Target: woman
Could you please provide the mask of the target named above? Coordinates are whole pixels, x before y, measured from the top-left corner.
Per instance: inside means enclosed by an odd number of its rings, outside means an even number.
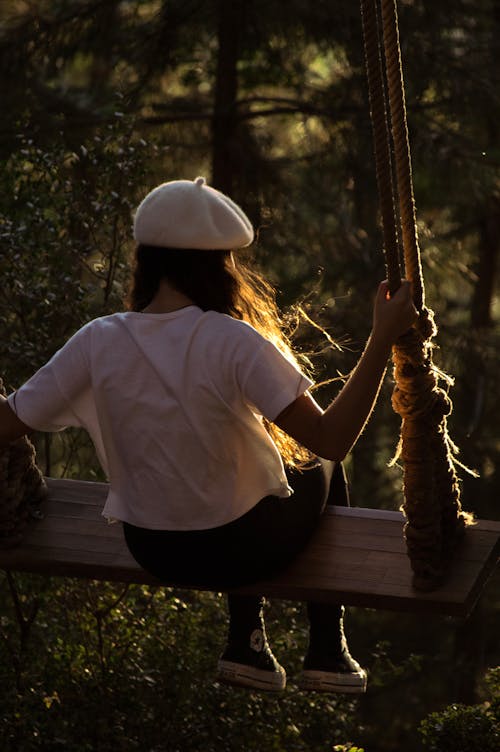
[[[392,298],[385,283],[380,284],[375,302],[372,333],[356,368],[333,403],[324,412],[310,395],[311,380],[303,374],[281,327],[271,288],[259,275],[242,265],[232,252],[251,244],[254,230],[242,210],[227,197],[199,179],[164,183],[149,193],[137,209],[133,234],[138,243],[129,311],[97,319],[81,328],[52,359],[16,392],[0,403],[0,445],[33,430],[59,430],[66,426],[84,426],[90,434],[111,485],[103,515],[123,522],[127,546],[140,565],[164,581],[230,590],[272,575],[297,555],[312,534],[327,503],[345,503],[340,462],[354,445],[374,406],[393,342],[415,322],[416,313],[406,281]],[[220,680],[253,688],[282,690],[286,681],[285,672],[273,656],[266,637],[261,598],[228,594],[230,620],[227,646],[217,666]],[[343,631],[341,606],[309,604],[310,642],[302,679],[302,688],[329,691],[364,692],[367,674],[350,655]],[[307,458],[310,469],[298,471]]]

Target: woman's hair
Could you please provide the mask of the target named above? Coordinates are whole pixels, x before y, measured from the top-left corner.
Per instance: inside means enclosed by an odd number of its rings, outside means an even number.
[[[278,308],[273,287],[259,273],[232,256],[229,251],[213,251],[169,248],[165,249],[139,244],[136,248],[132,280],[126,303],[131,311],[140,311],[149,305],[158,290],[161,278],[166,279],[175,289],[184,294],[204,311],[211,310],[248,322],[263,336],[274,344],[289,359],[304,366],[309,362],[294,351]],[[278,428],[275,424],[266,421],[266,427],[277,446],[286,464],[292,468],[304,466],[312,460],[311,453]]]

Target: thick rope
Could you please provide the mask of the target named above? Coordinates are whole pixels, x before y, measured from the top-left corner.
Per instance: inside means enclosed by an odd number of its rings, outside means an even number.
[[[35,450],[28,438],[24,437],[12,443],[0,453],[0,547],[13,546],[20,542],[30,518],[40,516],[39,504],[47,496],[47,489],[42,475],[35,462]],[[0,378],[0,394],[6,395],[2,380]]]
[[[438,381],[445,379],[449,387],[451,381],[435,367],[432,361],[432,340],[437,332],[432,311],[425,307],[425,296],[417,229],[400,47],[396,0],[380,0],[386,77],[391,124],[386,110],[384,124],[380,115],[373,118],[374,142],[387,139],[386,151],[390,151],[388,135],[390,129],[394,147],[396,190],[390,191],[391,199],[398,195],[406,275],[412,283],[414,301],[419,313],[418,324],[397,341],[393,350],[394,372],[396,384],[392,400],[394,409],[402,417],[401,436],[398,453],[404,464],[403,482],[405,499],[403,507],[407,520],[405,531],[408,551],[414,575],[413,582],[417,589],[430,590],[439,585],[444,577],[454,550],[469,518],[461,511],[458,481],[455,473],[453,456],[456,450],[448,434],[447,417],[452,411],[452,402]],[[383,100],[384,94],[383,74],[374,74],[375,56],[382,57],[371,48],[379,39],[377,24],[377,0],[361,0],[370,103]],[[395,263],[391,257],[386,257],[387,268]],[[382,213],[382,222],[386,219],[387,210]]]
[[[373,0],[361,0],[361,9],[366,68],[367,72],[371,120],[373,125],[373,138],[376,174],[382,221],[383,240],[387,274],[390,292],[394,293],[401,285],[401,273],[399,247],[395,208],[396,203],[394,183],[392,173],[391,140],[386,103],[384,93],[383,64],[380,52],[378,26],[375,6]]]
[[[412,283],[413,296],[416,307],[420,312],[425,304],[423,275],[421,265],[412,177],[412,171],[407,123],[401,52],[400,48],[396,0],[381,0],[381,10],[389,105],[395,156],[396,177],[406,274]]]

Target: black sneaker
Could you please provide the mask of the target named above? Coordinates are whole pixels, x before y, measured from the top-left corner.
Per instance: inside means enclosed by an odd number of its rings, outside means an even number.
[[[251,633],[248,642],[234,641],[228,642],[225,650],[218,663],[217,670],[217,679],[223,683],[260,690],[275,691],[282,691],[286,685],[286,673],[283,667],[276,660],[268,644],[265,632],[258,628]]]
[[[360,694],[366,692],[367,678],[367,673],[352,657],[346,647],[340,654],[332,655],[308,653],[304,661],[303,672],[299,683],[300,689],[312,691]]]

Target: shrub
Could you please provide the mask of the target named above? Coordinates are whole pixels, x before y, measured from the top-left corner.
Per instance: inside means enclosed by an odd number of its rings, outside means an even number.
[[[480,705],[468,706],[453,704],[441,712],[432,713],[421,723],[420,730],[423,738],[424,748],[430,752],[496,752],[500,747],[500,668],[490,670],[487,676],[486,682],[491,696],[490,700]]]

